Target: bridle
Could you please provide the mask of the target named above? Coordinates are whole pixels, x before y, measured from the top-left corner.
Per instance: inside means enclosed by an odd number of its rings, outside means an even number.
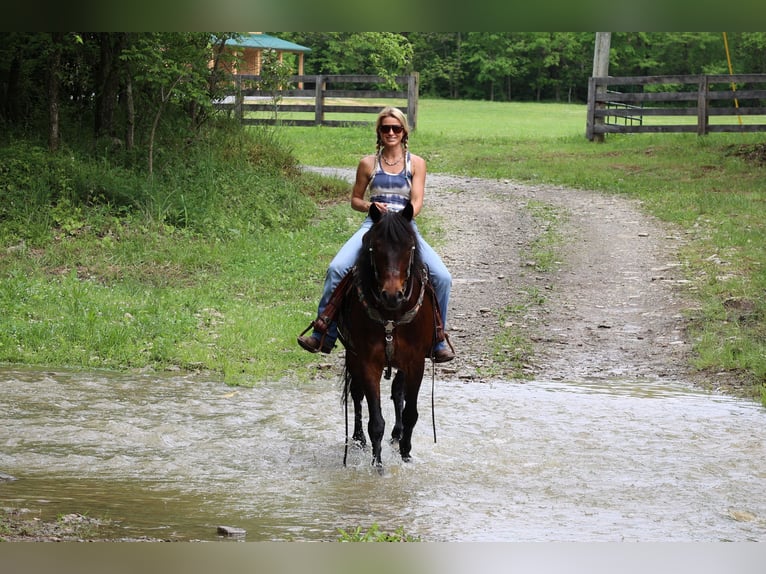
[[[368,249],[371,267],[375,281],[376,286],[378,287],[377,291],[372,292],[377,304],[381,304],[381,299],[380,295],[381,291],[380,286],[380,279],[375,259],[375,255],[373,247],[371,245]],[[411,296],[414,281],[410,281],[415,254],[416,246],[417,245],[413,244],[410,251],[410,255],[406,272],[405,283],[407,287],[405,296],[405,300],[409,300]]]
[[[385,318],[379,310],[381,300],[379,292],[372,292],[374,302],[370,303],[365,295],[358,266],[353,266],[352,271],[359,301],[364,308],[369,318],[374,322],[382,325],[384,331],[386,360],[385,378],[390,380],[392,371],[392,362],[395,348],[394,341],[394,334],[396,326],[405,325],[413,321],[422,306],[428,280],[428,274],[425,266],[420,268],[420,289],[415,303],[410,309],[406,311],[396,320]],[[411,275],[414,264],[416,246],[412,245],[406,276],[406,293],[405,300],[409,302],[416,282]],[[373,248],[369,246],[369,254],[376,285],[380,284],[379,278],[375,261]]]

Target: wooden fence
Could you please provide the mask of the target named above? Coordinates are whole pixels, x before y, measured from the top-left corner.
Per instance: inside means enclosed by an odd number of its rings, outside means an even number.
[[[215,104],[216,108],[233,112],[243,125],[331,126],[370,125],[375,119],[362,120],[355,114],[376,114],[386,105],[392,105],[405,113],[412,130],[417,126],[419,79],[417,72],[407,76],[397,76],[395,89],[384,89],[379,86],[386,86],[386,79],[373,75],[303,75],[290,77],[286,88],[275,90],[264,89],[263,77],[254,75],[236,75],[231,93]],[[360,100],[376,100],[368,104],[359,104]],[[401,104],[402,100],[406,100],[406,105]]]
[[[628,77],[593,77],[589,78],[586,135],[589,140],[601,140],[606,133],[639,133],[688,132],[703,135],[713,132],[751,132],[766,131],[766,74],[741,74],[737,75],[695,75]]]

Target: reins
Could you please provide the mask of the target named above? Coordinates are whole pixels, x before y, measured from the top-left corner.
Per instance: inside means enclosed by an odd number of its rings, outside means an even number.
[[[382,325],[384,330],[386,358],[386,368],[384,376],[388,381],[391,377],[392,371],[392,362],[394,351],[394,334],[396,326],[405,325],[413,321],[422,306],[428,280],[428,275],[425,267],[421,268],[421,284],[416,303],[397,320],[384,318],[378,309],[369,303],[365,294],[358,268],[355,266],[352,270],[354,276],[359,302],[364,308],[369,318],[374,322]],[[411,296],[415,281],[410,281],[410,271],[408,267],[408,300]],[[412,267],[412,255],[409,266]]]

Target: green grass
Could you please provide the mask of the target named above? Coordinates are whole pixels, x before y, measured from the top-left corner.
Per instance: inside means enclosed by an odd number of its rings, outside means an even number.
[[[370,128],[285,127],[274,129],[223,130],[180,150],[163,149],[156,176],[149,181],[142,172],[144,156],[103,152],[97,157],[71,148],[51,157],[43,147],[19,139],[0,147],[0,305],[0,362],[36,365],[125,369],[164,368],[212,371],[232,384],[252,384],[271,377],[310,378],[317,358],[298,349],[294,338],[312,320],[327,263],[359,222],[359,216],[348,208],[349,184],[296,171],[294,163],[354,168],[362,155],[375,151]],[[585,105],[471,102],[422,99],[417,130],[410,136],[411,150],[427,158],[429,171],[596,190],[640,199],[648,212],[679,227],[687,244],[681,255],[697,308],[689,314],[697,368],[736,375],[748,395],[758,397],[766,381],[766,172],[763,161],[766,134],[642,134],[607,137],[602,145],[585,140]],[[548,227],[529,255],[544,272],[556,264],[556,213],[543,203],[528,206]],[[425,213],[422,228],[436,245],[449,240],[437,219]],[[518,349],[521,357],[529,350],[517,340],[497,341],[497,353]],[[512,310],[497,319],[508,320]]]
[[[403,527],[398,528],[392,532],[387,532],[381,529],[376,523],[364,532],[360,526],[350,531],[342,529],[338,529],[338,542],[419,542],[420,538],[406,534]]]
[[[331,257],[332,247],[315,241],[313,233],[338,241],[351,231],[331,218],[320,222],[312,233],[275,232],[223,242],[210,242],[200,238],[168,238],[153,233],[118,242],[123,253],[106,246],[71,252],[72,244],[50,245],[36,269],[30,269],[29,258],[37,255],[23,250],[4,260],[4,274],[0,286],[0,303],[5,311],[0,319],[0,348],[5,362],[119,369],[154,367],[220,372],[230,384],[281,376],[301,363],[304,355],[294,343],[294,337],[312,318],[310,313],[323,272],[314,262]],[[77,268],[69,266],[72,259],[78,262]]]
[[[119,167],[120,157],[99,165],[76,149],[54,156],[23,140],[0,148],[0,170],[5,176],[0,188],[4,198],[0,213],[0,361],[19,364],[124,370],[147,368],[212,372],[232,384],[248,384],[282,376],[305,377],[310,358],[295,345],[295,336],[312,318],[317,286],[325,272],[315,261],[328,260],[354,227],[341,207],[318,210],[315,204],[345,193],[345,185],[299,173],[272,131],[235,132],[216,128],[195,148],[169,158],[167,171],[157,174],[150,186],[140,172]],[[23,158],[28,157],[50,169],[27,168]],[[132,181],[130,192],[113,182]]]
[[[586,107],[582,105],[443,101],[421,100],[417,130],[410,137],[411,149],[427,159],[429,172],[514,180],[534,184],[552,184],[624,195],[641,201],[649,213],[680,228],[688,244],[681,253],[692,286],[690,293],[698,299],[698,310],[689,313],[696,368],[730,374],[742,388],[733,390],[758,398],[766,382],[766,157],[766,134],[712,134],[702,137],[689,134],[652,134],[608,135],[602,144],[585,140]],[[285,138],[302,164],[353,167],[361,154],[372,152],[373,139],[369,129],[293,128],[285,131]],[[547,263],[555,259],[555,241]],[[749,150],[760,150],[760,154],[744,154]]]

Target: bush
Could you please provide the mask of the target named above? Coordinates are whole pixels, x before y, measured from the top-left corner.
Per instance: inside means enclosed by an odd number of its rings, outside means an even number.
[[[303,193],[302,175],[289,149],[269,130],[245,130],[221,122],[201,131],[197,140],[180,142],[177,147],[164,149],[161,163],[151,178],[147,176],[144,165],[135,161],[136,150],[109,149],[109,154],[97,146],[95,158],[92,149],[65,150],[51,155],[43,146],[17,140],[0,149],[0,190],[4,198],[0,208],[0,221],[7,222],[5,232],[18,240],[30,240],[30,229],[38,236],[40,225],[53,229],[66,220],[84,225],[89,213],[97,206],[97,212],[117,217],[141,217],[148,224],[188,229],[193,232],[223,238],[270,229],[301,229],[316,214],[316,206],[307,193]]]

